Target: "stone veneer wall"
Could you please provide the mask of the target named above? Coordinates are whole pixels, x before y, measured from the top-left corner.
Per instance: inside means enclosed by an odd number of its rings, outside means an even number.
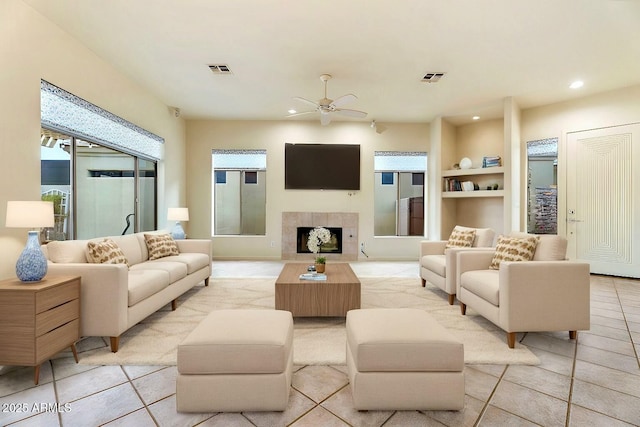
[[[358,213],[324,212],[282,212],[282,260],[288,260],[313,261],[313,253],[298,254],[296,246],[296,236],[298,227],[314,227],[318,226],[333,227],[340,227],[343,229],[342,234],[343,243],[342,254],[326,254],[327,260],[354,261],[358,259]]]

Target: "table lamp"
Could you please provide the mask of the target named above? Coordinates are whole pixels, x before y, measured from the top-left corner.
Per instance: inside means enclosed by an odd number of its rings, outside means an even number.
[[[176,221],[175,225],[171,232],[172,237],[175,239],[185,239],[186,235],[181,225],[180,221],[189,221],[189,213],[188,208],[168,208],[167,220]]]
[[[30,228],[34,229],[54,226],[54,215],[53,202],[41,201],[8,201],[6,215],[6,228]],[[23,282],[27,283],[40,281],[47,274],[47,261],[40,247],[39,234],[39,230],[32,230],[28,232],[28,239],[25,247],[18,259],[16,265],[16,276]]]

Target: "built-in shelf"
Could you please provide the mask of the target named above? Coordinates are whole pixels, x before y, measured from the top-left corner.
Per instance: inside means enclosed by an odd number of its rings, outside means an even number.
[[[475,191],[448,191],[442,192],[442,198],[476,198],[499,197],[504,197],[504,190],[479,190]]]
[[[442,171],[442,177],[447,177],[466,176],[475,175],[498,174],[504,174],[504,167],[490,167],[488,168],[482,168],[462,169],[448,170]]]

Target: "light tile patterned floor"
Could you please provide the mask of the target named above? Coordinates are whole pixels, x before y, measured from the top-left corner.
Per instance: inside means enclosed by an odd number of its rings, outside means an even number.
[[[619,426],[640,425],[640,281],[592,275],[591,284],[592,326],[590,331],[578,333],[578,341],[569,341],[567,333],[530,333],[519,337],[541,360],[540,366],[469,365],[465,367],[466,383],[465,409],[461,411],[376,411],[360,412],[353,410],[345,366],[296,366],[289,406],[285,412],[186,414],[177,413],[175,407],[175,367],[143,366],[88,366],[75,364],[70,353],[64,353],[42,367],[40,386],[33,386],[31,368],[3,368],[0,377],[0,425],[27,426],[256,426],[507,426]],[[279,273],[282,262],[214,262],[213,277],[275,277]],[[360,262],[351,265],[358,276],[386,276],[417,277],[417,264],[406,262]],[[80,352],[106,344],[101,338],[83,339],[78,346]]]

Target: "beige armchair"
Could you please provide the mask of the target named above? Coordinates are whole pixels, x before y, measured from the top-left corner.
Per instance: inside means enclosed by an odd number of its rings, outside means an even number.
[[[462,315],[466,314],[467,307],[471,308],[493,323],[507,332],[507,341],[510,348],[515,346],[516,333],[538,331],[569,331],[569,339],[575,339],[579,330],[588,330],[590,326],[590,267],[588,263],[567,261],[565,257],[567,242],[563,237],[552,235],[540,235],[532,261],[501,261],[497,270],[489,268],[495,252],[466,251],[457,253],[457,298],[460,302]]]
[[[423,288],[428,281],[448,294],[449,305],[453,305],[456,292],[456,252],[462,250],[476,249],[486,247],[488,250],[493,244],[495,233],[491,228],[470,228],[457,226],[456,228],[464,230],[474,230],[475,234],[471,246],[466,248],[457,247],[453,248],[447,248],[448,240],[434,241],[422,241],[420,253],[420,273]]]

